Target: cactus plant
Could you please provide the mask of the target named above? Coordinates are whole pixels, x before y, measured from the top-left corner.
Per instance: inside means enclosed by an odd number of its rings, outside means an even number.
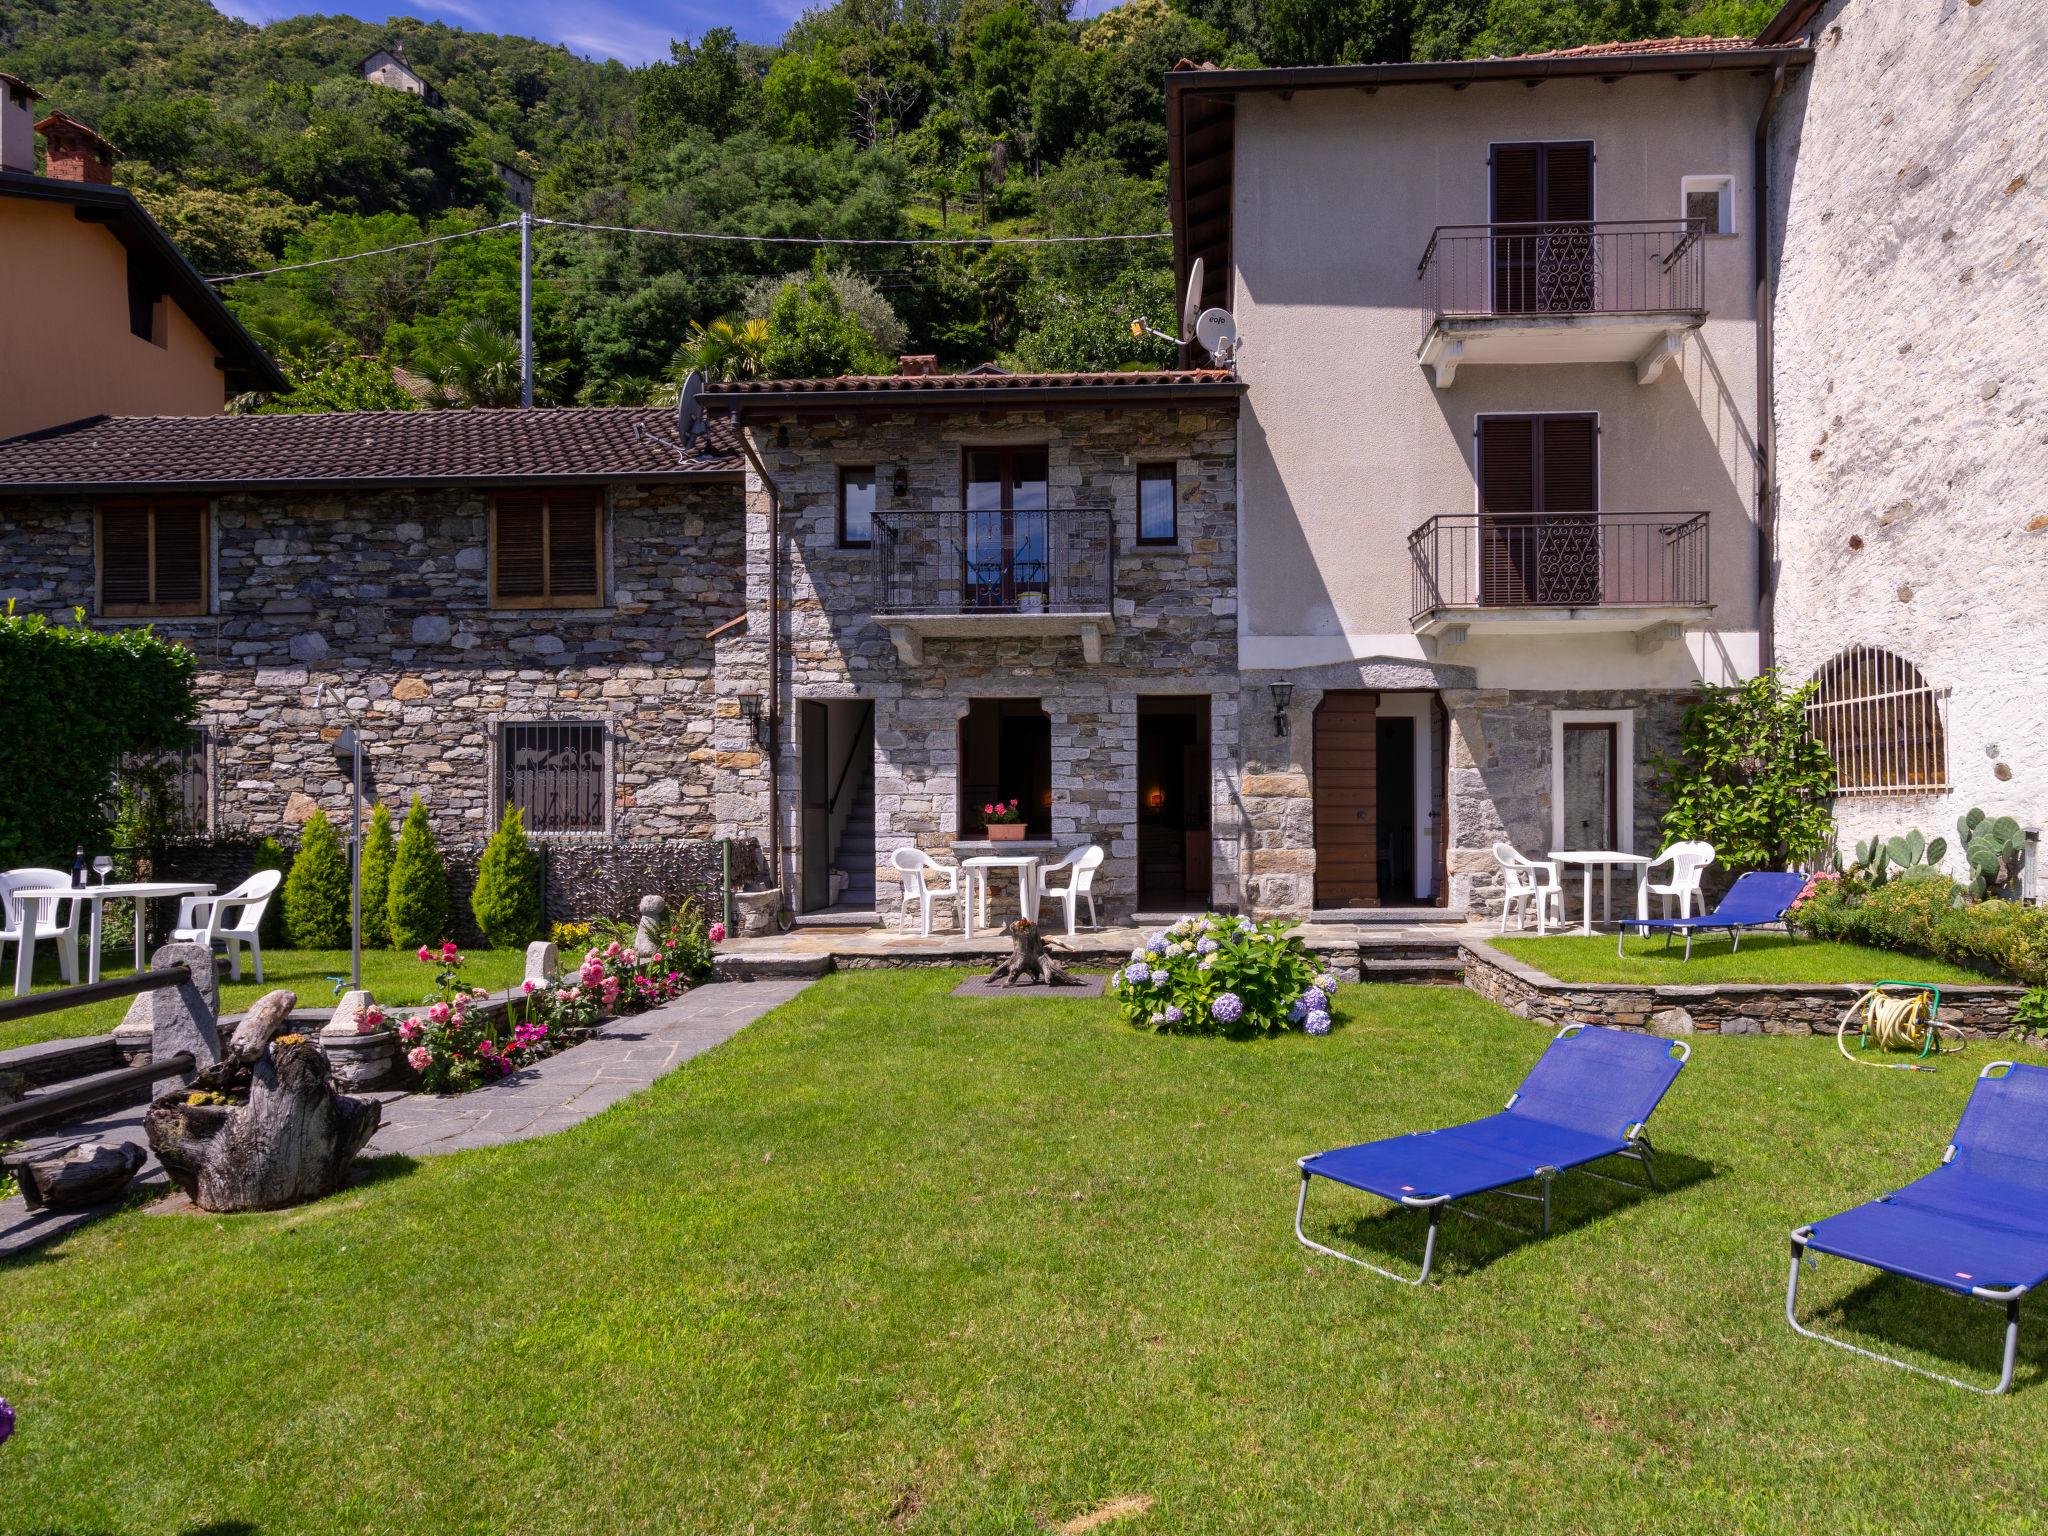
[[[2006,889],[2017,876],[2025,848],[2025,837],[2019,823],[2009,815],[1989,818],[1981,808],[1973,808],[1957,821],[1961,849],[1972,875],[1971,894],[1978,899],[1985,899]]]

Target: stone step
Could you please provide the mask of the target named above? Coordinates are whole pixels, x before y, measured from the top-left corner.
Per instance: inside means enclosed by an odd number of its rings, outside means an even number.
[[[109,1034],[66,1038],[0,1050],[0,1076],[18,1074],[37,1086],[49,1086],[120,1067],[126,1063],[114,1036]]]
[[[1319,925],[1353,925],[1362,927],[1436,925],[1461,925],[1469,919],[1465,908],[1424,906],[1316,909],[1308,920]]]
[[[808,978],[826,975],[835,969],[832,954],[773,952],[744,954],[726,951],[718,954],[714,961],[714,978],[719,981],[744,981],[781,978]]]
[[[1418,957],[1362,958],[1359,966],[1361,982],[1447,984],[1455,985],[1463,981],[1465,967],[1462,958]]]
[[[863,906],[849,900],[843,900],[839,905],[796,915],[795,926],[800,929],[864,929],[879,926],[882,919],[871,903]]]

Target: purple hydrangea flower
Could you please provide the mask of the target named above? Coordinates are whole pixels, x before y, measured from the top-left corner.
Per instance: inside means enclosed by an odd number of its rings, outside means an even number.
[[[1329,1033],[1332,1022],[1330,1013],[1320,1010],[1308,1012],[1304,1024],[1304,1029],[1307,1034],[1320,1036]]]
[[[1235,993],[1225,992],[1217,997],[1212,1003],[1210,1009],[1212,1016],[1220,1022],[1227,1024],[1235,1023],[1242,1016],[1243,1006],[1241,999]]]
[[[1201,954],[1210,954],[1216,952],[1220,947],[1217,941],[1212,938],[1203,937],[1196,945],[1197,952]]]
[[[1151,953],[1162,954],[1166,952],[1169,941],[1163,932],[1153,936],[1146,946]]]
[[[4,1443],[12,1435],[15,1425],[15,1412],[4,1398],[0,1398],[0,1443]]]
[[[1151,981],[1151,971],[1143,962],[1134,962],[1126,968],[1123,974],[1126,982],[1133,984],[1142,984]]]
[[[1318,987],[1312,987],[1302,995],[1301,1000],[1306,1010],[1312,1012],[1325,1009],[1329,1001],[1327,994]]]
[[[1305,1018],[1308,1011],[1306,1005],[1302,999],[1298,998],[1291,1004],[1288,1017],[1291,1023],[1301,1023]]]
[[[1338,985],[1337,979],[1330,972],[1319,973],[1314,979],[1313,985],[1327,994],[1334,993]]]
[[[1176,1024],[1182,1021],[1185,1017],[1184,1011],[1178,1005],[1170,1005],[1163,1011],[1166,1022]]]

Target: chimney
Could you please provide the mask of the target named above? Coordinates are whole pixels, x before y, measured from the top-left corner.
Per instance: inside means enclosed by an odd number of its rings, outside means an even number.
[[[38,98],[38,93],[24,81],[13,75],[0,73],[0,171],[34,173],[34,120],[32,103]]]
[[[53,112],[36,125],[45,142],[45,175],[50,178],[103,185],[113,184],[112,166],[117,151],[114,146],[87,126],[60,112]]]
[[[899,356],[899,376],[908,377],[929,377],[938,374],[936,354],[906,354]]]

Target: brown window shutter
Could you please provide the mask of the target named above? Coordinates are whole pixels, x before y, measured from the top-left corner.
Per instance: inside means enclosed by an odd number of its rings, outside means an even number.
[[[554,492],[548,496],[548,595],[554,599],[596,599],[600,592],[599,524],[600,506],[596,492]]]
[[[493,505],[493,601],[538,603],[547,596],[544,530],[544,503],[539,494],[510,494],[497,496]]]
[[[1494,514],[1527,513],[1535,510],[1534,440],[1536,423],[1528,417],[1483,417],[1480,424],[1481,511]]]
[[[1593,218],[1593,171],[1592,146],[1583,143],[1543,145],[1544,172],[1543,177],[1544,203],[1541,217],[1547,221],[1584,221]]]
[[[164,502],[154,506],[155,582],[153,601],[159,607],[197,609],[204,604],[206,556],[205,515],[202,504],[186,502]]]
[[[1542,146],[1534,144],[1496,145],[1493,151],[1493,223],[1517,223],[1534,222],[1540,217],[1539,192],[1539,165]]]
[[[1541,420],[1541,510],[1548,512],[1585,511],[1598,510],[1597,460],[1597,437],[1594,419],[1587,417],[1554,417]]]
[[[100,605],[103,610],[147,607],[151,601],[149,572],[150,558],[150,512],[145,504],[104,505],[100,512]]]

